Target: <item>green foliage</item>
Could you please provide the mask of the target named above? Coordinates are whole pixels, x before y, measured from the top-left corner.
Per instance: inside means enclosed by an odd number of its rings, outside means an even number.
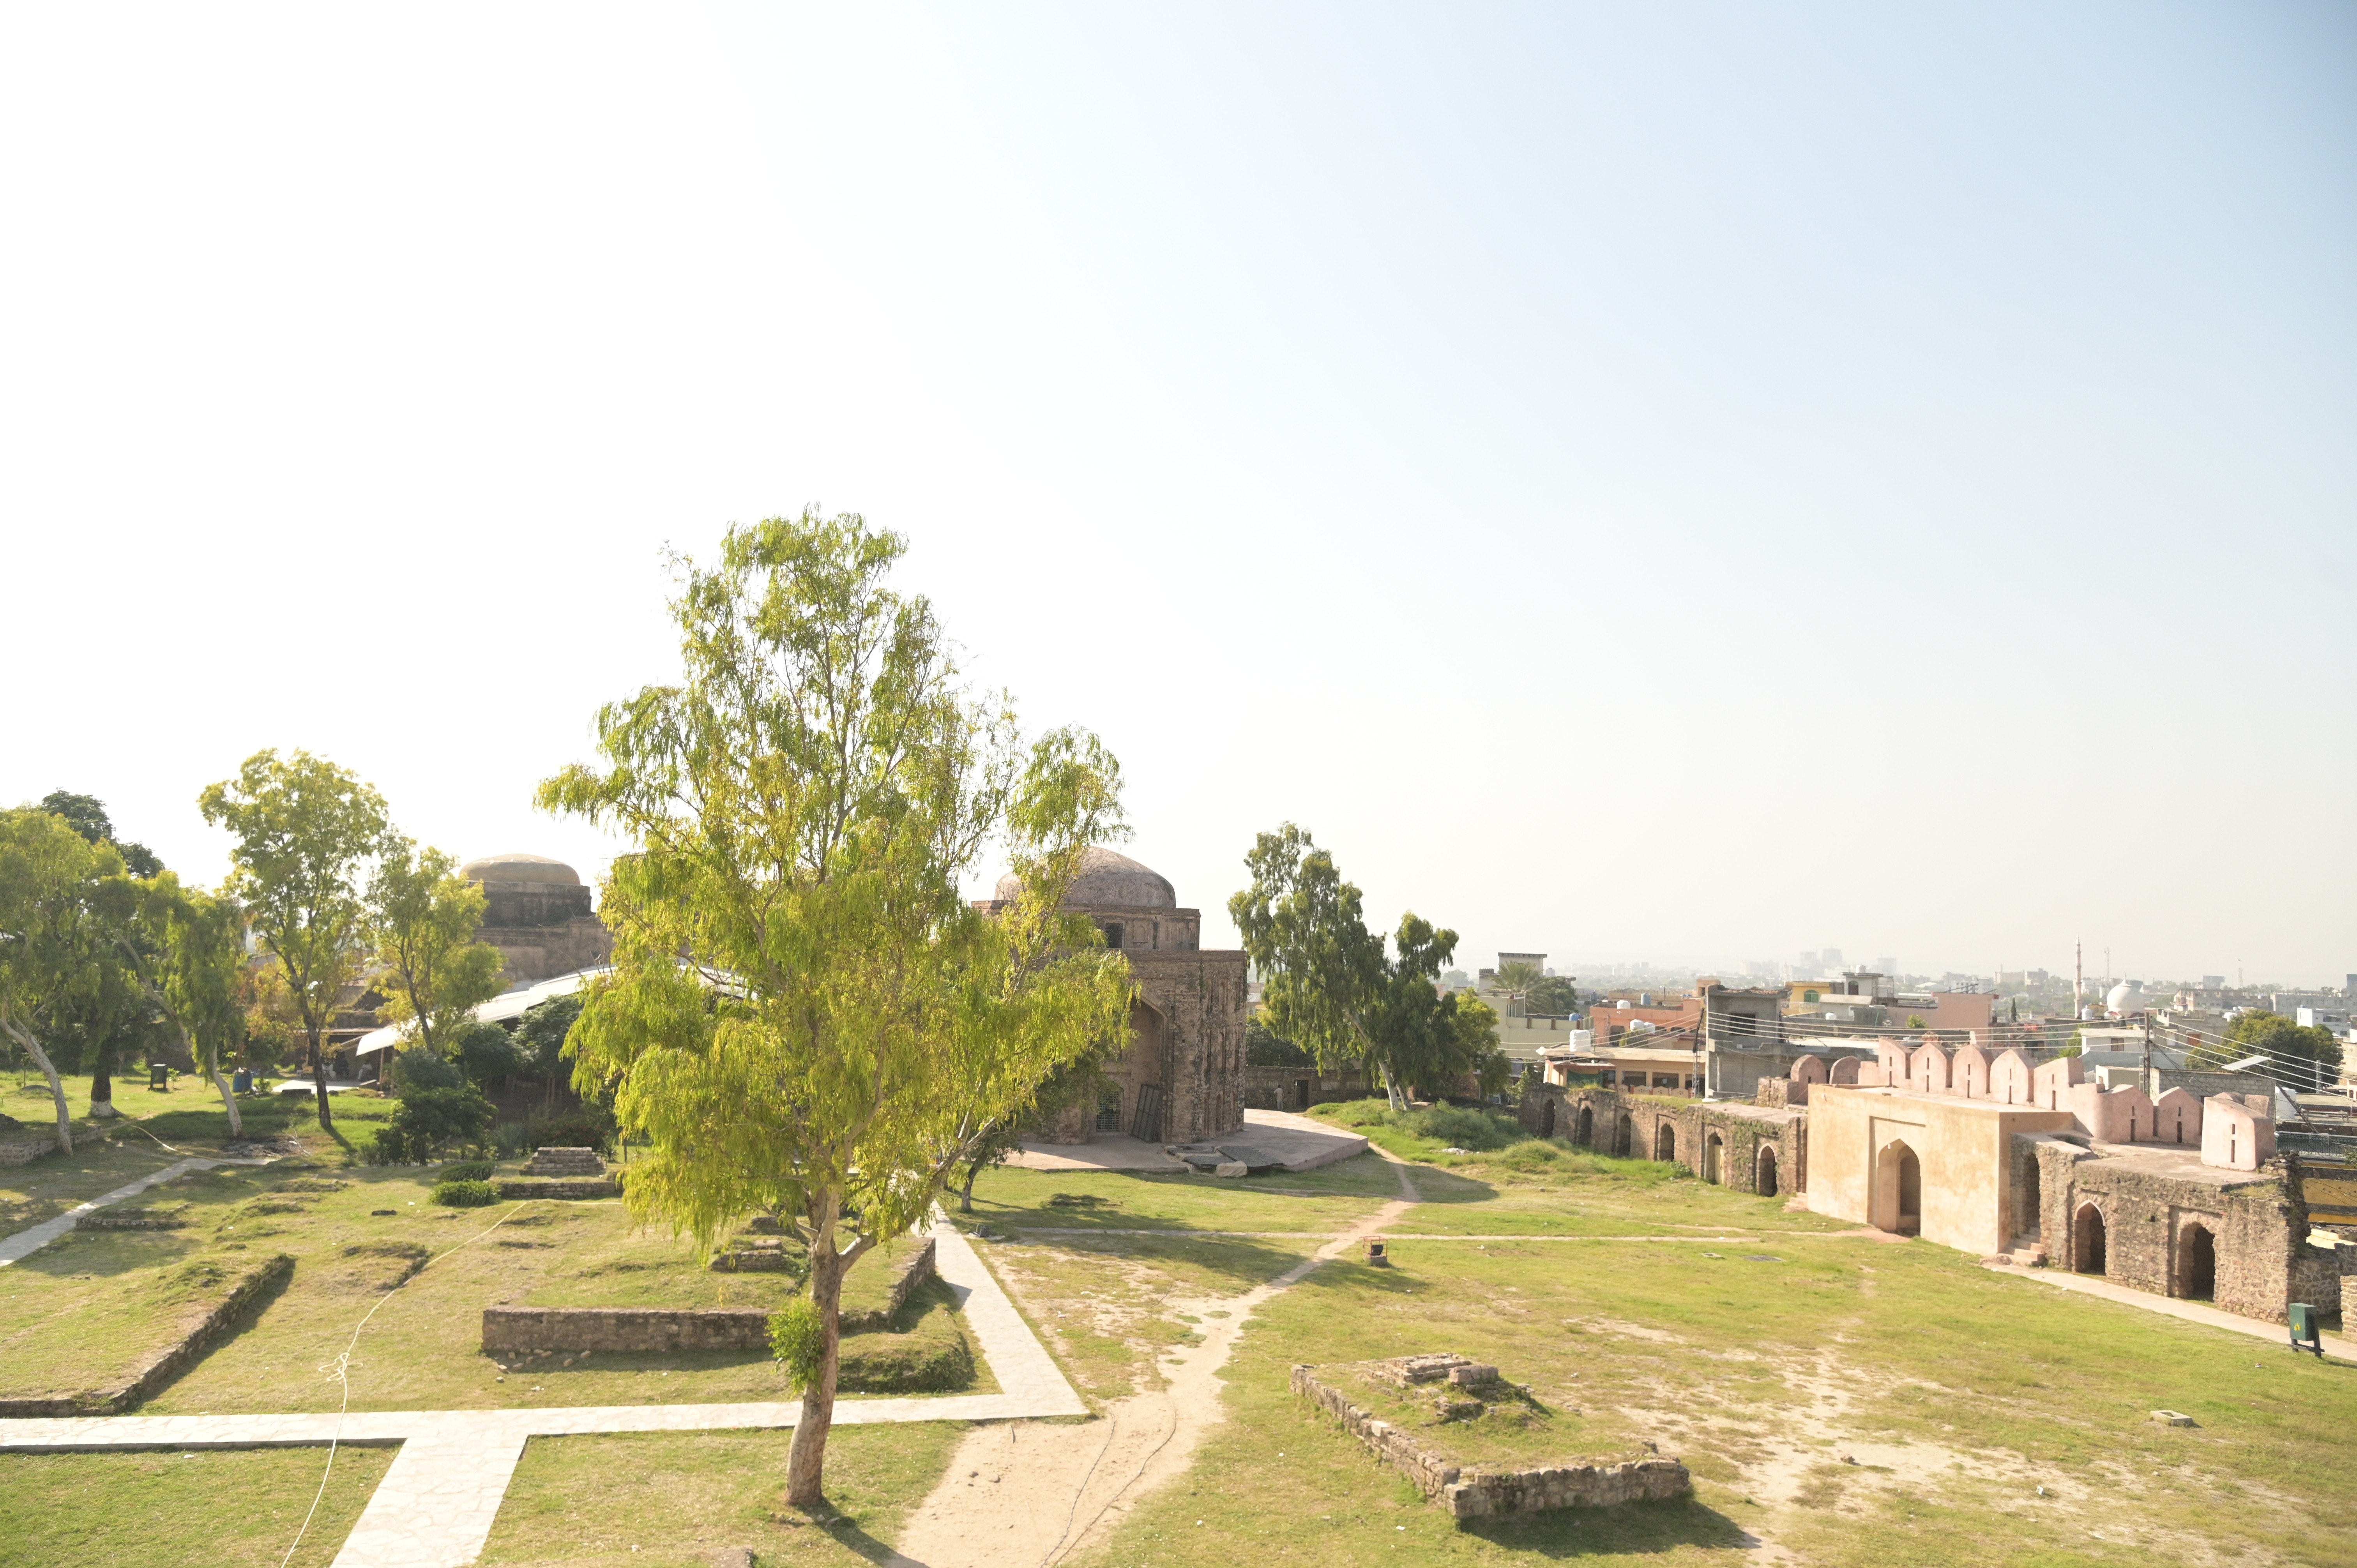
[[[597,720],[602,767],[574,767],[541,786],[543,807],[584,817],[634,842],[610,870],[600,909],[615,933],[614,972],[590,982],[570,1038],[576,1087],[588,1099],[610,1090],[620,1125],[653,1144],[625,1191],[633,1214],[669,1220],[710,1250],[731,1220],[757,1210],[789,1216],[808,1244],[825,1345],[835,1343],[835,1285],[851,1260],[920,1221],[958,1163],[1028,1112],[1058,1072],[1103,1050],[1125,1029],[1131,990],[1127,968],[1061,900],[1089,844],[1118,831],[1118,765],[1091,736],[1059,730],[1025,750],[1005,703],[978,701],[963,683],[928,604],[886,586],[903,542],[852,517],[810,513],[728,531],[716,568],[679,563],[683,680],[604,708]],[[794,1437],[789,1500],[816,1503],[832,1386],[819,1375]],[[1006,841],[1024,893],[994,917],[972,908],[961,889],[988,846]]]
[[[586,1147],[610,1153],[619,1129],[609,1106],[595,1103],[587,1103],[544,1112],[533,1112],[522,1124],[522,1152],[544,1147]]]
[[[584,1001],[577,992],[548,997],[524,1012],[517,1022],[512,1039],[523,1064],[522,1069],[546,1079],[555,1079],[563,1070],[562,1052],[568,1032],[580,1015]]]
[[[824,1348],[828,1327],[819,1308],[807,1295],[794,1298],[769,1319],[769,1340],[773,1358],[780,1363],[797,1391],[809,1386],[818,1375]]]
[[[30,808],[0,811],[0,1033],[30,1056],[49,1085],[61,1150],[70,1148],[70,1114],[58,1064],[48,1047],[84,1038],[91,1019],[120,1010],[130,992],[106,910],[110,879],[121,878],[123,859],[108,843],[88,842],[59,815]]]
[[[395,1165],[412,1163],[407,1138],[403,1132],[388,1125],[376,1128],[360,1144],[359,1152],[363,1163],[374,1165]]]
[[[474,1007],[500,993],[502,957],[496,949],[476,940],[486,902],[482,888],[457,874],[455,859],[436,848],[420,850],[407,838],[388,833],[369,886],[367,922],[382,971],[378,983],[388,997],[381,1015],[389,1023],[407,1023],[425,1048],[451,1054],[451,1038],[465,1027]]]
[[[2338,1066],[2342,1060],[2342,1043],[2325,1027],[2298,1026],[2293,1018],[2271,1011],[2252,1010],[2234,1019],[2228,1026],[2223,1044],[2201,1046],[2188,1052],[2189,1066],[2212,1069],[2262,1052],[2272,1059],[2268,1070],[2284,1079],[2296,1089],[2309,1089],[2317,1081],[2332,1082],[2338,1075],[2322,1069]]]
[[[118,839],[103,803],[93,797],[57,789],[42,799],[39,809],[60,818],[90,844],[107,844],[117,851],[129,875],[142,880],[156,876],[165,869],[159,858],[143,843]]]
[[[489,1161],[469,1161],[446,1165],[437,1175],[437,1182],[472,1181],[480,1182],[490,1180],[494,1173],[494,1165]]]
[[[1543,974],[1532,983],[1525,995],[1526,1012],[1538,1015],[1568,1017],[1576,1015],[1580,1009],[1575,977]]]
[[[1366,1100],[1318,1107],[1317,1115],[1353,1129],[1390,1128],[1443,1146],[1477,1151],[1499,1150],[1527,1140],[1528,1134],[1514,1119],[1476,1108],[1440,1104],[1418,1109],[1394,1110],[1383,1101]]]
[[[482,1089],[520,1070],[521,1058],[507,1030],[495,1023],[479,1022],[466,1025],[451,1036],[450,1051],[466,1080]]]
[[[1525,996],[1535,984],[1545,977],[1540,966],[1526,960],[1519,960],[1505,964],[1495,972],[1493,983],[1496,988],[1512,996]]]
[[[1272,1031],[1257,1013],[1247,1022],[1247,1065],[1294,1068],[1308,1068],[1315,1065],[1310,1053]]]
[[[1926,1022],[1921,1015],[1910,1013],[1906,1019],[1905,1026],[1910,1029],[1922,1029],[1926,1027]]]
[[[488,1180],[451,1180],[438,1183],[432,1187],[428,1197],[436,1205],[456,1208],[484,1207],[498,1200],[497,1187]]]
[[[343,987],[360,973],[366,909],[355,881],[361,865],[382,847],[386,826],[384,803],[378,792],[344,769],[300,750],[283,759],[272,749],[246,758],[237,778],[210,785],[200,793],[199,807],[207,822],[231,831],[232,875],[226,888],[248,908],[253,936],[277,959],[291,1003],[303,1028],[316,1080],[324,1081],[323,1040],[334,1019]],[[322,1127],[331,1124],[329,1096],[320,1093],[316,1109]]]
[[[420,1046],[396,1051],[392,1066],[392,1076],[396,1090],[404,1096],[415,1090],[459,1088],[466,1080],[458,1067],[437,1053]]]
[[[493,1105],[471,1086],[409,1089],[404,1091],[388,1127],[399,1134],[410,1160],[434,1159],[453,1144],[480,1148],[497,1115]]]

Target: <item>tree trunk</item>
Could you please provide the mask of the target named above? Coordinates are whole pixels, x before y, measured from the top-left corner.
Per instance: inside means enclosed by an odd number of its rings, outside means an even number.
[[[113,1046],[103,1042],[99,1048],[92,1073],[90,1114],[93,1120],[105,1120],[118,1115],[112,1104],[112,1064]]]
[[[52,1096],[58,1132],[58,1144],[60,1152],[70,1154],[73,1146],[69,1109],[60,1076],[48,1057],[30,1032],[10,1026],[7,1030],[29,1054],[45,1075]]]
[[[317,1101],[317,1121],[323,1131],[333,1131],[325,1060],[320,1031],[315,1030],[310,1033],[311,1067]]]
[[[216,1055],[209,1053],[200,1058],[206,1071],[222,1099],[228,1122],[230,1136],[232,1140],[242,1138],[242,1117],[230,1080],[221,1071]]]
[[[789,1451],[788,1503],[813,1511],[823,1505],[823,1455],[831,1426],[839,1360],[840,1286],[846,1264],[836,1251],[830,1226],[820,1234],[811,1254],[811,1284],[813,1302],[820,1313],[823,1328],[820,1366],[810,1384],[802,1391],[800,1413]]]
[[[978,1159],[970,1163],[961,1194],[961,1212],[973,1213],[972,1195],[982,1164]]]

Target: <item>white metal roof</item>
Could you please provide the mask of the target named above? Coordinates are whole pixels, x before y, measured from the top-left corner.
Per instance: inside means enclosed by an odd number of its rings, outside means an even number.
[[[540,1002],[576,991],[592,976],[610,972],[610,965],[575,972],[507,992],[476,1007],[470,1015],[474,1021],[500,1023],[517,1017]],[[370,1054],[395,1047],[402,1042],[407,1025],[386,1026],[361,1036],[355,1044],[356,1054]]]

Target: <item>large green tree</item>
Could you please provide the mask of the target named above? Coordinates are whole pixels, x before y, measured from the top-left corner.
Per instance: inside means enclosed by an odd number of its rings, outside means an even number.
[[[600,909],[615,933],[614,972],[591,981],[568,1041],[585,1097],[610,1089],[619,1123],[652,1144],[626,1189],[632,1212],[688,1231],[708,1251],[734,1220],[762,1211],[786,1218],[811,1249],[808,1313],[816,1324],[788,1467],[789,1501],[817,1508],[836,1384],[841,1279],[865,1251],[920,1223],[975,1143],[1125,1025],[1131,987],[1124,961],[1103,950],[1090,922],[1060,909],[1084,848],[1116,825],[1118,768],[1092,736],[1060,731],[1024,749],[1005,704],[979,700],[964,688],[929,605],[886,585],[903,542],[856,518],[805,514],[729,530],[712,569],[679,563],[683,680],[604,708],[597,723],[603,766],[570,768],[541,787],[543,807],[582,815],[635,841],[606,878]],[[961,883],[994,841],[1005,840],[1025,890],[1009,909],[985,917],[962,897]]]
[[[95,1012],[112,1005],[107,997],[122,988],[119,954],[102,906],[107,881],[121,875],[124,862],[110,843],[87,841],[60,817],[46,810],[27,808],[0,811],[0,1031],[29,1056],[44,1075],[51,1093],[60,1151],[73,1148],[70,1112],[59,1068],[49,1046]]]
[[[256,939],[277,961],[307,1047],[320,1126],[332,1128],[324,1047],[344,987],[360,975],[366,954],[366,907],[360,885],[364,867],[382,850],[387,825],[384,803],[377,791],[338,765],[299,750],[288,757],[265,749],[246,759],[236,779],[210,785],[199,797],[205,820],[231,831],[233,873],[226,887],[246,907]]]
[[[446,1056],[477,1006],[500,993],[502,956],[497,949],[476,940],[487,901],[481,887],[457,874],[455,858],[431,846],[421,851],[407,838],[390,834],[369,883],[369,924],[381,970],[377,983],[388,998],[382,1015],[389,1021],[411,1026],[423,1047]]]
[[[1343,879],[1330,854],[1316,846],[1309,834],[1289,822],[1275,832],[1260,833],[1246,860],[1252,885],[1232,896],[1228,908],[1263,984],[1267,1026],[1311,1053],[1321,1065],[1358,1061],[1380,1074],[1394,1109],[1405,1109],[1411,1087],[1442,1093],[1465,1072],[1480,1070],[1455,1027],[1455,1010],[1435,982],[1454,951],[1457,934],[1406,913],[1394,934],[1391,950],[1364,922],[1361,889]]]
[[[2328,1028],[2300,1026],[2291,1017],[2268,1010],[2256,1009],[2244,1013],[2228,1025],[2222,1043],[2198,1045],[2187,1054],[2189,1066],[2212,1069],[2258,1053],[2269,1058],[2268,1071],[2296,1090],[2309,1090],[2336,1082],[2343,1053],[2341,1043]]]
[[[64,818],[87,842],[110,843],[117,850],[129,875],[142,879],[151,877],[164,869],[160,860],[145,844],[118,838],[103,802],[91,796],[57,789],[39,801],[40,808]]]

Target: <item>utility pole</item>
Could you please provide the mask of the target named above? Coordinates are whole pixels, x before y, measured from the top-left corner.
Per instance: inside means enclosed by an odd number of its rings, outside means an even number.
[[[2083,943],[2074,942],[2074,976],[2072,1015],[2074,1022],[2083,1012]]]

